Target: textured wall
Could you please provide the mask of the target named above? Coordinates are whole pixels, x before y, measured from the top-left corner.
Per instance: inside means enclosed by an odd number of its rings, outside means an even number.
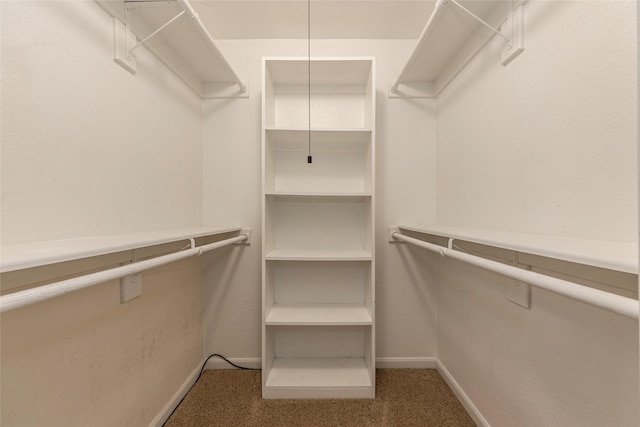
[[[2,244],[105,234],[115,234],[201,225],[201,102],[156,59],[139,49],[139,72],[135,77],[112,61],[112,19],[93,2],[48,1],[2,2]],[[1,315],[1,424],[30,426],[111,425],[148,425],[202,360],[202,269],[200,259],[187,260],[143,273],[143,296],[122,306],[119,301],[119,284],[117,280]]]
[[[138,74],[134,76],[112,61],[112,22],[110,17],[93,2],[55,1],[2,2],[2,169],[2,244],[8,244],[106,234],[118,234],[201,225],[202,166],[201,161],[201,101],[157,60],[143,49],[138,50]]]
[[[432,277],[429,267],[412,258],[404,256],[387,242],[386,226],[397,223],[428,224],[435,220],[434,192],[435,186],[434,101],[389,99],[387,95],[389,84],[414,45],[414,41],[356,40],[313,41],[311,46],[312,56],[375,56],[377,61],[376,228],[377,358],[422,358],[435,356],[435,303],[434,290],[425,285],[425,278]],[[254,229],[254,240],[234,266],[228,266],[226,270],[214,267],[207,273],[205,289],[205,352],[221,352],[233,357],[260,358],[260,333],[261,299],[260,286],[261,246],[260,236],[261,182],[261,57],[266,56],[307,56],[307,41],[260,40],[220,41],[219,46],[241,77],[250,83],[251,99],[227,100],[209,100],[204,102],[204,224],[240,224]],[[224,287],[214,285],[221,279],[220,274],[229,277]],[[415,182],[420,182],[421,197],[416,197]]]
[[[120,288],[117,280],[2,314],[1,320],[1,424],[29,426],[132,426],[149,425],[202,361],[202,267],[200,258],[191,258],[142,273],[143,295],[125,304],[120,304]]]
[[[438,177],[437,218],[441,224],[628,242],[637,242],[637,28],[635,2],[619,1],[590,2],[530,1],[526,7],[526,51],[505,68],[499,62],[501,41],[495,37],[441,95],[437,101]],[[438,259],[438,357],[491,426],[568,426],[638,425],[638,322],[542,290],[532,289],[532,310],[526,310],[505,299],[506,279],[456,262]]]
[[[437,100],[438,178],[437,219],[442,224],[628,242],[634,242],[637,228],[636,184],[637,180],[637,86],[635,1],[540,1],[526,5],[526,51],[505,68],[499,62],[501,39],[495,38]]]

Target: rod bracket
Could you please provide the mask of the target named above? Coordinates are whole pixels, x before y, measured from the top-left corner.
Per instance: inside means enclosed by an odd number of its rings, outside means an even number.
[[[241,229],[239,234],[240,236],[245,235],[247,238],[244,240],[235,244],[240,245],[250,245],[251,243],[251,229],[249,228],[244,228],[242,229]]]
[[[510,34],[510,38],[505,46],[503,46],[501,54],[501,62],[503,66],[505,66],[515,59],[519,54],[523,52],[525,48],[524,43],[524,29],[525,25],[524,2],[516,7],[517,8],[507,15],[507,19],[504,24],[500,27],[501,33],[506,34]]]
[[[137,73],[137,65],[136,58],[127,47],[135,43],[136,38],[130,27],[121,21],[116,17],[112,17],[113,25],[113,57],[114,61],[133,74]]]
[[[395,226],[389,226],[388,229],[388,241],[394,243],[401,243],[403,242],[399,240],[394,237],[394,233],[400,233],[400,231],[399,227]]]

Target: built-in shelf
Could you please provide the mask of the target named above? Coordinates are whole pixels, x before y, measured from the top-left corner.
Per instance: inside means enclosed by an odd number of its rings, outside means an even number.
[[[432,14],[425,26],[411,54],[397,78],[390,86],[389,97],[436,97],[459,72],[495,34],[488,28],[451,0],[437,0]],[[458,3],[483,21],[489,26],[497,30],[511,15],[510,8],[518,9],[524,2],[520,0],[512,2],[497,0],[476,1],[472,0],[459,0]],[[517,46],[512,50],[521,52]]]
[[[375,88],[374,61],[370,58],[265,58],[263,64],[263,307],[262,398],[373,398],[375,394],[374,269],[374,193]]]
[[[372,317],[368,309],[362,305],[352,304],[301,304],[299,305],[275,305],[270,309],[265,321],[267,325],[369,325],[372,321]]]
[[[427,234],[462,240],[485,245],[587,265],[634,274],[638,274],[638,245],[631,243],[596,240],[558,236],[552,236],[494,230],[464,228],[448,226],[438,226],[416,227],[400,225],[399,228],[407,231]]]
[[[192,228],[176,229],[118,235],[108,235],[46,241],[22,244],[1,246],[0,272],[6,272],[35,267],[124,251],[190,239],[228,233],[238,232],[242,229],[238,227],[196,227]]]
[[[287,197],[292,198],[356,198],[371,198],[373,194],[369,193],[352,193],[344,192],[346,193],[332,192],[266,192],[266,197],[278,197],[283,198]]]
[[[187,0],[165,1],[96,0],[104,9],[114,17],[114,59],[130,71],[136,72],[135,47],[138,42],[144,41],[144,46],[156,56],[194,91],[203,98],[249,97],[248,87],[239,78],[215,43],[197,15],[196,11]],[[163,28],[161,28],[182,13],[182,15]],[[162,30],[153,35],[160,27]]]
[[[322,387],[329,388],[352,387],[371,387],[371,382],[364,358],[348,357],[341,358],[278,358],[274,359],[266,385],[277,388],[310,388]]]
[[[266,253],[265,258],[268,261],[368,261],[372,259],[371,253],[364,250],[330,249],[275,249]]]

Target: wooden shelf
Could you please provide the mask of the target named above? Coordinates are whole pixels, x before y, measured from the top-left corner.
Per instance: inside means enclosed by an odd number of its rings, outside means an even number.
[[[630,243],[605,241],[555,236],[550,236],[494,230],[462,228],[461,227],[441,226],[416,227],[400,225],[400,229],[408,231],[458,239],[475,243],[572,262],[602,268],[636,274],[638,273],[638,245]]]
[[[375,330],[374,216],[375,80],[374,58],[295,58],[265,58],[263,64],[263,129],[262,138],[263,160],[263,314],[262,336],[263,398],[373,398],[375,393]],[[313,162],[307,162],[307,155],[312,155]]]
[[[0,267],[0,271],[5,272],[96,256],[128,250],[195,238],[240,231],[240,227],[199,227],[193,228],[177,229],[119,235],[94,236],[69,239],[38,242],[24,244],[3,246]]]
[[[364,250],[338,250],[334,249],[316,250],[306,249],[308,250],[294,249],[289,250],[285,249],[274,249],[266,254],[265,259],[268,261],[368,261],[372,260],[372,254]]]
[[[270,309],[265,321],[267,325],[370,325],[372,321],[370,311],[362,305],[350,304],[303,304],[299,305],[275,305]]]
[[[266,197],[295,198],[316,198],[320,199],[325,198],[341,198],[364,199],[373,197],[371,193],[361,193],[355,192],[351,193],[327,192],[295,192],[276,191],[272,192],[265,192]]]
[[[367,365],[364,358],[276,358],[274,360],[266,380],[267,398],[321,398],[325,397],[348,398],[373,398],[372,383]],[[328,390],[328,394],[323,389]]]

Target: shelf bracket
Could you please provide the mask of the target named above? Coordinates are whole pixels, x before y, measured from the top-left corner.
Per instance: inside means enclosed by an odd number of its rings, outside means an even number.
[[[501,37],[506,40],[507,44],[511,43],[510,39],[492,26],[476,15],[468,9],[466,8],[456,0],[445,0],[445,1],[450,1],[462,10],[472,17],[481,24],[497,35]]]
[[[130,43],[127,41],[135,41],[135,36],[129,27],[116,17],[112,17],[113,23],[113,57],[114,61],[133,74],[137,73],[137,67],[136,58],[128,51],[127,47]]]
[[[514,9],[511,9],[511,14],[508,15],[506,21],[501,28],[504,31],[510,31],[511,38],[507,45],[503,47],[501,57],[501,62],[504,67],[524,51],[524,28],[525,24],[524,13],[524,6],[525,2],[523,2]]]
[[[139,42],[127,52],[131,54],[134,50],[143,45],[149,40],[179,18],[187,12],[184,10],[156,30]],[[128,20],[129,7],[127,7],[126,14],[127,18],[127,22],[125,23],[128,28],[129,25],[129,18]]]
[[[472,17],[481,24],[488,29],[505,40],[506,44],[503,48],[501,56],[501,62],[504,67],[524,50],[524,6],[526,0],[521,2],[514,7],[514,1],[510,1],[510,12],[507,16],[505,24],[501,26],[499,31],[466,8],[456,0],[444,0],[445,3],[449,1],[466,13]],[[510,36],[505,35],[506,31]]]

